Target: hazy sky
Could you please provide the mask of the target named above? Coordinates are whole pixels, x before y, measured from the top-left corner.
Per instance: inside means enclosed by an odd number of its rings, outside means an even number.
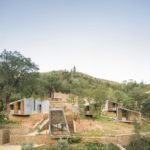
[[[143,81],[150,84],[150,0],[0,0],[0,53],[3,49],[20,51],[23,55],[32,59],[32,61],[39,65],[41,72],[64,69],[70,70],[75,64],[77,70],[99,78],[107,79],[121,82],[121,81],[129,79],[136,79],[138,82]]]

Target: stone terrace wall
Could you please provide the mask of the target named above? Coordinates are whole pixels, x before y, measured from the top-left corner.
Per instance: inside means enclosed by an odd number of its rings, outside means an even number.
[[[123,136],[111,137],[99,137],[95,138],[97,137],[93,138],[85,138],[87,137],[83,138],[82,137],[82,142],[92,142],[96,141],[101,143],[106,144],[110,143],[119,144],[123,146],[125,146],[129,144],[132,140],[132,137],[134,136],[128,135],[121,135]]]
[[[38,144],[49,144],[51,141],[48,135],[43,135],[31,136],[17,135],[11,135],[10,138],[10,144],[14,145],[19,144],[27,143]]]
[[[24,135],[29,133],[34,130],[31,130],[33,129],[22,127],[17,127],[19,128],[14,128],[10,129],[10,134],[13,135]]]
[[[110,143],[119,144],[123,146],[126,146],[130,144],[130,143],[133,139],[135,135],[136,134],[130,134],[126,135],[128,134],[122,134],[124,135],[119,135],[112,137],[91,137],[87,138],[89,137],[84,137],[82,138],[82,142],[92,142],[96,141],[101,143],[106,144]],[[150,133],[145,133],[147,134],[142,134],[140,135],[145,136],[149,137],[150,135]]]
[[[118,144],[122,145],[123,146],[129,145],[130,143],[133,139],[135,135],[136,134],[133,134],[129,135],[123,135],[115,136],[117,143]]]
[[[10,131],[7,129],[1,129],[0,132],[0,146],[2,144],[9,143],[10,139]]]

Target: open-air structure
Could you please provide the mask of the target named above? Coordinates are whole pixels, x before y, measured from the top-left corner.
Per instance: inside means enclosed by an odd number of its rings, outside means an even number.
[[[122,107],[122,104],[112,101],[108,100],[106,100],[105,104],[102,110],[102,111],[107,112],[105,111],[110,112],[117,112],[117,109],[120,107]]]
[[[84,104],[84,112],[85,116],[89,117],[87,116],[92,117],[95,115],[94,110],[96,110],[96,102],[94,101],[89,102],[87,99],[84,99],[85,103]]]
[[[126,122],[130,123],[135,122],[140,122],[141,120],[141,113],[139,112],[124,108],[118,108],[117,111],[117,120],[121,122]]]

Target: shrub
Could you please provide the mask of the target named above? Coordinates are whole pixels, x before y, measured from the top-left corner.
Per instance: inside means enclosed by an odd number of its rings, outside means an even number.
[[[4,121],[6,117],[6,113],[4,111],[0,111],[0,122]]]
[[[95,142],[88,142],[90,143],[86,143],[86,149],[89,150],[119,150],[119,148],[113,144],[103,144]]]
[[[68,139],[68,143],[70,144],[75,143],[80,143],[81,139],[80,137],[72,137]]]
[[[65,139],[59,139],[56,147],[56,150],[68,150],[68,141]]]
[[[135,137],[135,139],[125,148],[128,150],[149,150],[150,148],[150,137]]]
[[[25,143],[21,145],[21,150],[33,150],[33,144],[31,143]]]

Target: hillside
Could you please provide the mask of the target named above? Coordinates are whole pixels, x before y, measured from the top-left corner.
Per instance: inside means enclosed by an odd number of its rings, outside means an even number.
[[[90,99],[94,99],[102,103],[107,99],[123,103],[127,108],[131,108],[139,111],[143,109],[149,110],[149,106],[150,94],[145,92],[148,91],[150,86],[143,83],[138,83],[135,81],[131,80],[127,81],[129,82],[119,83],[112,81],[101,79],[96,78],[86,74],[79,72],[75,70],[70,71],[70,72],[65,70],[61,70],[59,71],[55,71],[44,73],[40,73],[39,81],[40,85],[40,91],[42,86],[43,87],[45,88],[43,89],[45,94],[48,93],[50,94],[53,90],[58,91],[60,91],[66,93],[71,93],[77,95],[82,98],[86,97]]]
[[[45,73],[41,73],[40,76],[41,80],[48,81],[50,85],[52,89],[52,87],[57,91],[61,91],[63,92],[76,94],[82,97],[84,96],[93,98],[95,94],[95,91],[100,90],[112,90],[110,89],[116,90],[121,89],[121,87],[122,85],[116,82],[111,81],[102,79],[99,79],[83,73],[79,72],[57,71],[53,71],[51,72]]]

